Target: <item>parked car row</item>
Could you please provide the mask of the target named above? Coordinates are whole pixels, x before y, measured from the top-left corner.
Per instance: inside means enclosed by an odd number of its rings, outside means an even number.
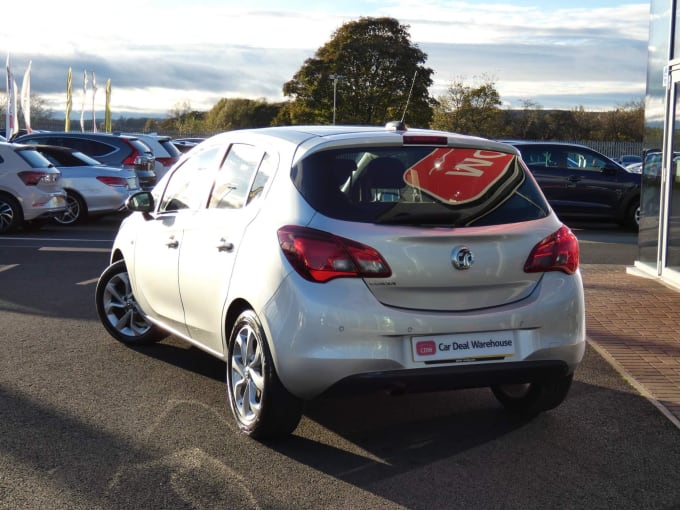
[[[4,160],[0,182],[0,233],[16,230],[23,225],[38,225],[49,219],[64,225],[75,224],[91,216],[113,213],[124,209],[125,200],[133,193],[141,189],[150,190],[163,175],[179,160],[181,153],[170,137],[152,134],[33,131],[21,134],[13,139],[13,145],[0,148],[0,157]],[[46,186],[48,179],[51,185],[57,183],[65,195],[65,204],[59,205],[61,199],[53,199],[49,208],[34,205],[39,201],[29,199],[30,195]],[[22,172],[31,171],[36,176],[51,166],[50,176],[37,177],[27,184],[15,177]],[[17,150],[27,145],[33,147],[36,151]],[[2,157],[7,151],[20,157]]]
[[[520,150],[524,160],[551,205],[560,217],[567,219],[615,221],[632,230],[637,229],[640,215],[640,196],[641,174],[633,162],[639,157],[627,155],[621,156],[620,161],[630,164],[628,168],[588,147],[575,144],[505,140]],[[68,163],[58,160],[57,155],[66,157],[65,153],[52,152],[49,158],[57,168],[83,166],[72,160],[89,156],[93,158],[83,164],[91,169],[99,163],[135,174],[140,188],[150,190],[180,158],[183,153],[197,146],[204,138],[175,139],[157,134],[57,132],[42,131],[22,135],[15,138],[16,143],[36,145],[68,147],[72,149]],[[62,176],[62,183],[67,192],[68,207],[64,214],[55,216],[55,221],[71,225],[93,214],[102,214],[120,209],[128,192],[134,189],[132,181],[127,174],[118,173],[119,179],[112,178],[104,185],[103,167],[98,166],[99,176],[91,175],[90,183],[95,185],[99,192],[80,186],[87,181],[88,170],[81,169],[78,178]],[[65,171],[71,176],[75,176],[74,169]],[[108,195],[108,205],[104,204],[103,195]],[[98,196],[89,197],[90,192]]]

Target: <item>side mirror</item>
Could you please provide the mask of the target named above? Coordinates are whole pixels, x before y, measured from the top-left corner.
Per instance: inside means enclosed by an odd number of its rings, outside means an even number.
[[[140,212],[147,214],[153,211],[155,207],[153,196],[149,191],[143,191],[134,194],[127,198],[125,205],[128,210],[135,212]]]

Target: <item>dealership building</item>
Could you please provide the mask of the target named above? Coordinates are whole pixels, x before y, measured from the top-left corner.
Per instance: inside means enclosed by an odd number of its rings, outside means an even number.
[[[679,0],[651,0],[647,77],[645,107],[645,133],[644,146],[648,152],[644,167],[641,200],[641,212],[638,242],[638,256],[635,267],[648,275],[660,278],[674,286],[680,287],[680,15]]]

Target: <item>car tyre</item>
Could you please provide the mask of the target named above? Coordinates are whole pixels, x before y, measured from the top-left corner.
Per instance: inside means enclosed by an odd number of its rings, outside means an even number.
[[[96,289],[96,307],[99,318],[106,329],[114,338],[123,343],[132,345],[152,343],[158,341],[167,336],[166,332],[149,322],[139,307],[132,291],[126,266],[124,261],[120,260],[112,264],[103,272],[98,281]]]
[[[67,190],[66,205],[66,210],[60,215],[53,218],[54,222],[58,224],[67,226],[74,225],[83,221],[87,215],[87,208],[83,199],[77,194]]]
[[[533,416],[559,406],[565,399],[570,389],[573,379],[573,374],[551,378],[524,384],[495,385],[491,387],[492,392],[505,409],[512,413],[527,416]]]
[[[23,213],[19,202],[12,196],[6,193],[0,193],[0,234],[11,233],[21,226],[23,222]]]
[[[639,231],[640,211],[640,202],[639,198],[630,203],[626,211],[626,213],[624,220],[624,226],[628,229],[632,231]]]
[[[268,439],[286,436],[294,431],[302,417],[302,400],[290,394],[279,380],[269,349],[265,333],[255,313],[251,310],[245,310],[236,320],[229,339],[226,372],[228,402],[240,430],[254,439]]]

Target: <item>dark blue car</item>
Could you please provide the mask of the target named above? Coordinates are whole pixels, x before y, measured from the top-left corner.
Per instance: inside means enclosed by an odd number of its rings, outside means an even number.
[[[520,150],[523,159],[538,183],[550,204],[559,216],[564,219],[571,219],[605,221],[614,221],[631,230],[637,230],[639,225],[641,175],[630,172],[613,160],[586,146],[564,143],[508,141]]]

